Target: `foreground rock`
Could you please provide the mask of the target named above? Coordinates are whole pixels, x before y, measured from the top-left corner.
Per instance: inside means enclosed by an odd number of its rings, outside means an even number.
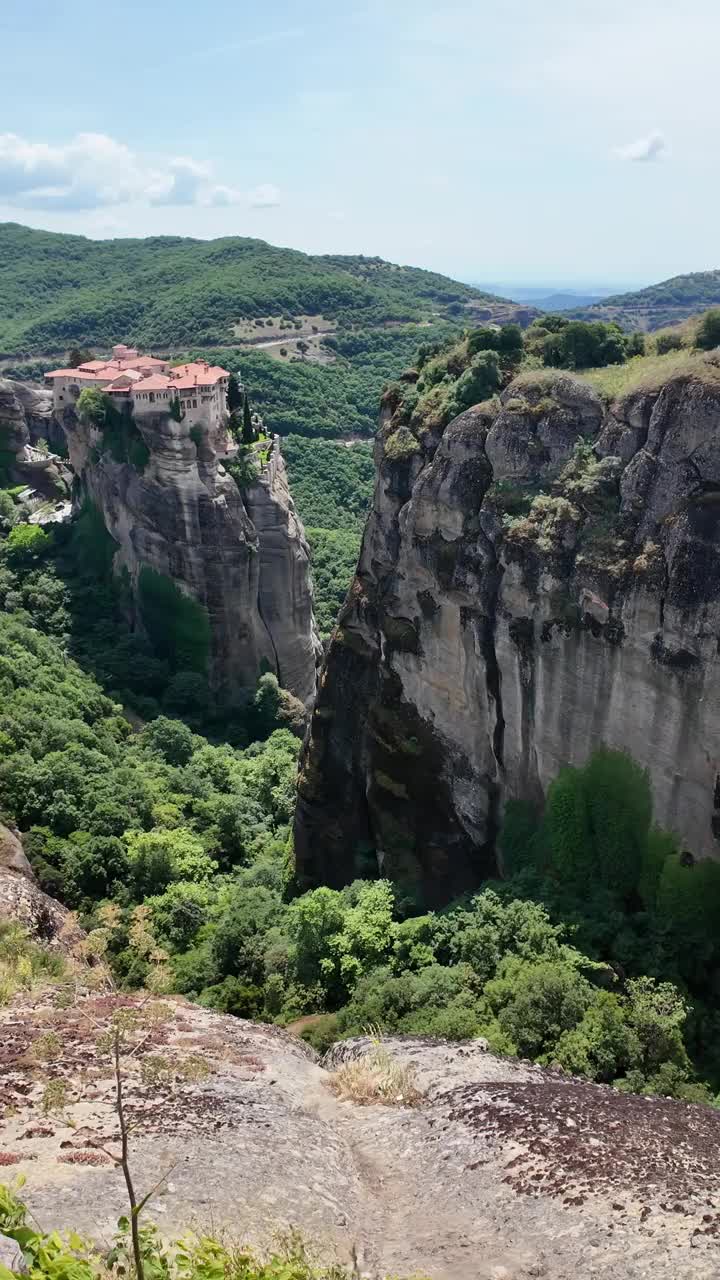
[[[583,763],[600,744],[627,750],[650,772],[656,818],[700,858],[720,855],[720,656],[720,370],[709,361],[700,372],[627,397],[607,409],[587,385],[567,374],[522,377],[503,394],[501,406],[478,405],[441,429],[405,433],[405,451],[383,448],[394,426],[390,402],[377,443],[377,484],[355,581],[341,614],[323,670],[309,739],[302,759],[295,845],[299,871],[306,883],[345,884],[361,872],[367,859],[432,903],[444,902],[496,871],[495,837],[507,797],[538,800],[564,763]],[[592,441],[576,475],[565,473],[578,445]]]
[[[328,1087],[332,1066],[367,1049],[367,1041],[337,1045],[322,1065],[303,1043],[277,1029],[217,1015],[177,1000],[162,1000],[164,1014],[153,1008],[153,1031],[125,1075],[134,1165],[143,1191],[167,1174],[148,1211],[167,1233],[195,1224],[265,1244],[276,1229],[295,1226],[325,1249],[345,1259],[355,1247],[363,1270],[371,1274],[424,1274],[436,1280],[577,1280],[577,1276],[632,1280],[652,1275],[660,1280],[708,1280],[719,1271],[720,1113],[697,1106],[625,1096],[486,1053],[478,1042],[458,1045],[407,1038],[385,1041],[389,1051],[412,1066],[425,1099],[416,1108],[368,1106],[338,1102]],[[25,1172],[29,1207],[44,1227],[75,1225],[106,1241],[124,1208],[122,1178],[98,1145],[112,1149],[116,1130],[112,1080],[96,1049],[98,1028],[107,1025],[118,997],[90,996],[64,1010],[49,996],[17,1005],[0,1013],[0,1136],[6,1173]],[[67,1102],[60,1114],[47,1114],[40,1103],[50,1078],[67,1081]],[[181,1064],[201,1061],[207,1074],[188,1080]],[[61,1048],[47,1061],[48,1032],[58,1035]],[[122,1005],[139,1008],[139,998],[124,998]]]

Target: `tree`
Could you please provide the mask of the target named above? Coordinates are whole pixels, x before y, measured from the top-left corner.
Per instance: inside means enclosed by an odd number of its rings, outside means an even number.
[[[0,534],[8,532],[16,523],[18,516],[12,496],[7,490],[0,490]]]
[[[302,358],[304,359],[306,353],[309,349],[309,344],[302,339],[297,341],[296,346],[297,349],[300,353]]]
[[[81,391],[77,401],[77,411],[79,416],[98,428],[102,428],[110,418],[113,407],[109,396],[98,387],[86,387]]]
[[[658,333],[655,339],[655,350],[658,355],[666,354],[672,351],[681,350],[684,345],[682,334],[677,331],[670,330],[670,331]]]
[[[501,381],[499,357],[496,351],[484,350],[475,355],[470,366],[463,372],[454,387],[449,413],[453,416],[478,403],[489,398],[499,388]]]
[[[252,416],[249,398],[246,393],[243,402],[243,414],[241,439],[243,444],[248,445],[252,444],[256,440],[256,435],[252,420]]]
[[[699,323],[695,339],[695,346],[702,350],[710,350],[720,346],[720,308],[715,308],[706,312]]]
[[[67,366],[74,369],[92,360],[94,354],[87,348],[80,348],[76,347],[71,349],[68,354],[67,361]]]
[[[502,326],[500,330],[497,349],[503,362],[511,365],[519,362],[522,358],[524,347],[522,329],[517,323],[510,323]]]
[[[228,381],[227,398],[227,407],[230,414],[241,408],[243,404],[244,396],[238,377],[235,373],[231,373]]]
[[[182,721],[160,716],[143,731],[143,740],[151,750],[160,753],[169,764],[178,765],[186,764],[192,755],[194,746],[192,732]]]
[[[11,530],[5,544],[5,549],[8,562],[13,569],[26,569],[35,566],[43,557],[49,553],[51,546],[51,540],[47,533],[37,525],[24,524],[16,524]]]

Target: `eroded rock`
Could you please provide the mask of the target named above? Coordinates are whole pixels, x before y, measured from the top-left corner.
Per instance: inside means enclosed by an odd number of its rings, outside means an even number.
[[[495,837],[506,797],[539,800],[562,765],[583,763],[600,744],[627,750],[650,772],[655,814],[697,857],[719,856],[720,726],[716,712],[720,688],[720,385],[710,369],[707,377],[676,377],[659,389],[634,394],[606,409],[592,390],[568,374],[511,384],[493,418],[484,405],[460,415],[438,438],[420,434],[422,452],[395,463],[379,447],[376,491],[358,569],[323,668],[311,731],[301,762],[295,847],[302,882],[344,884],[372,864],[430,903],[443,903],[495,870]]]

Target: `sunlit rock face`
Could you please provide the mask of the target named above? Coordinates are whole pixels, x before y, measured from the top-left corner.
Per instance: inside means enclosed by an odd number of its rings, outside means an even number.
[[[377,484],[357,571],[320,676],[317,702],[301,765],[295,846],[301,880],[341,884],[377,865],[428,903],[444,902],[498,867],[495,839],[507,797],[541,801],[548,784],[565,763],[582,763],[599,744],[628,750],[650,773],[656,816],[698,858],[720,853],[720,657],[720,385],[713,379],[676,378],[657,390],[628,397],[608,408],[581,380],[561,374],[511,385],[496,406],[470,409],[441,430],[419,434],[419,450],[398,461],[386,457],[382,424],[377,447]]]

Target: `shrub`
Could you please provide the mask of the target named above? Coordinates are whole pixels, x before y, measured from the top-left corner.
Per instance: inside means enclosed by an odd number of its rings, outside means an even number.
[[[681,332],[671,331],[661,332],[657,334],[654,340],[656,353],[660,355],[666,354],[670,352],[682,349],[685,345]]]
[[[20,569],[32,566],[49,553],[51,546],[51,540],[47,533],[39,526],[24,523],[15,526],[11,529],[5,543],[5,552],[8,562],[13,568]]]
[[[698,326],[695,338],[695,346],[701,350],[710,350],[720,346],[720,307],[706,311]]]
[[[405,461],[421,451],[420,446],[412,432],[406,426],[401,426],[385,439],[383,448],[385,457],[393,462],[400,462]]]

